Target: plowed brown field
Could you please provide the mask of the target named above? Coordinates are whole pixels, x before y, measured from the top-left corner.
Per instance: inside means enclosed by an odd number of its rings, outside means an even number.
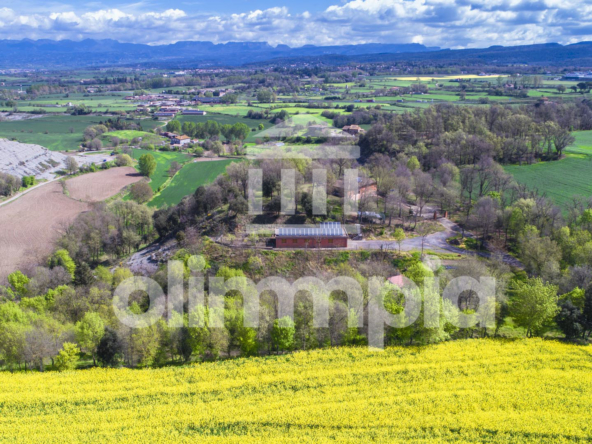
[[[96,173],[82,175],[67,181],[67,188],[71,198],[88,202],[95,202],[102,201],[116,194],[123,188],[142,179],[142,177],[133,167],[122,167],[120,168],[114,168]]]
[[[101,201],[116,194],[124,187],[141,179],[133,168],[116,168],[89,174],[70,179],[67,186],[70,198],[63,193],[61,184],[54,182],[40,187],[5,205],[0,208],[0,284],[4,283],[6,276],[15,270],[37,264],[53,251],[55,242],[66,227],[81,213],[91,208],[88,202]]]

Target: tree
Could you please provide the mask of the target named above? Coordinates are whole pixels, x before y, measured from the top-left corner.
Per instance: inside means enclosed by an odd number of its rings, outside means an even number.
[[[155,158],[149,153],[141,156],[139,160],[139,168],[142,175],[149,177],[155,172],[157,165]]]
[[[93,364],[96,365],[96,358],[97,348],[101,340],[105,333],[105,326],[102,319],[98,313],[87,312],[81,321],[77,322],[75,328],[76,339],[80,346],[90,352],[93,358]]]
[[[237,122],[232,126],[231,130],[231,134],[236,138],[242,141],[248,136],[251,130],[250,129],[247,125],[241,122]]]
[[[276,98],[276,96],[274,92],[268,89],[260,89],[257,93],[257,100],[262,103],[268,103],[275,102]]]
[[[74,279],[74,284],[78,286],[87,286],[92,284],[95,280],[94,276],[90,267],[86,262],[82,262],[76,267]]]
[[[96,350],[96,355],[100,363],[104,366],[115,366],[121,358],[123,354],[123,345],[116,331],[107,326],[104,330],[104,334],[100,340]]]
[[[18,270],[8,275],[7,279],[10,286],[7,290],[12,298],[17,297],[21,297],[25,296],[30,279]]]
[[[180,121],[176,120],[172,120],[168,122],[166,126],[167,131],[175,133],[180,133],[182,128]]]
[[[240,195],[235,198],[229,202],[228,213],[228,215],[232,212],[237,215],[241,214],[245,214],[248,210],[248,204],[246,200],[241,196]]]
[[[555,320],[558,326],[568,339],[579,337],[583,334],[584,330],[582,323],[582,314],[578,308],[573,305],[571,301],[567,300],[561,303],[560,308]]]
[[[62,350],[58,354],[55,359],[54,363],[57,370],[60,371],[72,370],[75,369],[78,361],[78,355],[80,351],[76,344],[65,342],[62,347]]]
[[[74,278],[76,268],[76,264],[70,256],[67,250],[61,249],[55,252],[49,259],[49,267],[52,268],[59,266],[63,267],[70,275],[73,280]]]
[[[271,335],[272,340],[277,352],[292,349],[294,345],[294,341],[295,331],[294,322],[291,317],[287,316],[280,319],[276,319],[273,324]]]
[[[149,184],[142,181],[143,182],[138,182],[132,185],[130,189],[130,197],[135,201],[140,204],[146,203],[152,199],[153,195],[153,191]]]
[[[79,167],[77,162],[72,156],[68,156],[65,161],[65,163],[66,171],[71,175],[77,172]]]
[[[407,164],[407,168],[412,172],[413,172],[420,167],[420,164],[416,156],[411,156],[408,161]]]
[[[97,151],[101,149],[102,147],[102,143],[100,139],[96,138],[91,141],[89,146],[91,149],[92,150]]]
[[[553,137],[553,143],[559,159],[562,156],[563,150],[568,146],[575,142],[575,139],[567,129],[559,128]]]
[[[131,157],[127,154],[120,154],[116,156],[116,158],[115,162],[117,166],[122,167],[128,167],[133,165],[133,161]]]
[[[399,255],[401,252],[401,245],[404,240],[405,240],[406,236],[404,231],[402,228],[398,228],[393,232],[393,237],[398,244],[399,248]]]
[[[586,289],[585,294],[584,307],[582,311],[582,322],[584,330],[583,335],[588,335],[588,338],[592,332],[592,285]]]
[[[513,294],[509,302],[510,315],[517,326],[525,328],[527,336],[530,337],[543,333],[545,329],[558,312],[557,299],[557,287],[552,285],[546,284],[539,278],[532,278],[522,282],[515,282],[513,286]]]
[[[420,236],[422,240],[421,244],[422,248],[421,252],[422,256],[424,252],[424,246],[426,238],[430,235],[435,233],[439,231],[438,224],[428,222],[424,222],[418,226],[416,231]]]
[[[55,352],[55,344],[51,335],[43,325],[41,325],[30,330],[25,333],[25,341],[23,353],[23,357],[26,362],[37,365],[40,371],[44,371],[44,359],[52,356]]]
[[[182,167],[182,165],[175,161],[173,161],[170,166],[169,170],[168,171],[169,176],[174,176]]]

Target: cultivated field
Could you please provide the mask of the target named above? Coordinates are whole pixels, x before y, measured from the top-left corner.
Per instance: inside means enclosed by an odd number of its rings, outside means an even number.
[[[109,170],[83,175],[68,181],[67,187],[71,197],[64,195],[61,183],[53,182],[33,190],[12,202],[0,207],[0,244],[1,248],[0,261],[0,282],[3,282],[6,276],[17,269],[40,262],[53,251],[55,241],[66,226],[70,223],[81,213],[89,209],[88,202],[103,200],[117,193],[126,185],[140,179],[133,168],[115,168]]]
[[[112,116],[96,116],[90,115],[82,116],[60,115],[49,115],[38,118],[14,121],[4,121],[0,122],[0,137],[11,139],[14,138],[20,142],[40,145],[51,150],[77,150],[82,140],[84,130],[87,126],[98,124],[110,118],[116,119]],[[136,123],[141,123],[143,130],[149,130],[162,124],[161,122],[146,119],[144,120],[136,120]]]
[[[54,242],[64,228],[75,219],[77,215],[88,209],[88,204],[71,199],[64,195],[61,184],[54,182],[29,192],[15,201],[0,207],[0,244],[1,248],[0,261],[0,282],[4,281],[7,275],[21,267],[40,262],[44,257],[52,252]]]
[[[592,182],[591,178],[592,166],[592,131],[581,131],[573,133],[577,141],[565,150],[567,156],[559,161],[541,162],[536,164],[520,166],[516,165],[503,167],[507,172],[512,174],[517,182],[527,185],[531,189],[536,189],[551,199],[559,206],[564,209],[574,196],[583,196],[588,197],[592,196]]]
[[[142,176],[132,167],[123,167],[119,168],[112,168],[108,170],[93,174],[87,174],[76,177],[67,181],[67,188],[69,195],[72,199],[90,202],[95,202],[102,201],[118,193],[121,189],[142,179]]]
[[[384,351],[355,348],[325,349],[264,358],[240,359],[182,367],[147,370],[97,369],[59,373],[0,374],[2,417],[0,421],[0,434],[5,442],[84,443],[89,442],[120,443],[141,442],[216,443],[261,442],[319,443],[330,442],[433,442],[542,443],[587,442],[592,433],[590,414],[592,407],[592,348],[539,340],[500,341],[483,339],[451,342],[425,347],[390,348]]]
[[[224,172],[228,164],[237,160],[219,160],[215,161],[203,161],[195,162],[185,165],[175,176],[167,187],[148,204],[151,206],[159,208],[166,204],[169,206],[176,205],[186,196],[194,193],[199,186],[212,182],[216,177]]]

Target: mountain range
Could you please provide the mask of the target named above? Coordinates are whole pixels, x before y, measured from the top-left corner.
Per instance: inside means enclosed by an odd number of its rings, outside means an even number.
[[[385,53],[391,54],[400,53],[415,53],[438,50],[438,47],[429,47],[419,44],[372,44],[329,46],[316,46],[310,45],[294,48],[284,45],[272,46],[264,42],[232,42],[221,44],[199,41],[183,41],[167,45],[152,46],[143,44],[121,43],[115,40],[94,40],[88,39],[80,41],[64,40],[0,40],[0,68],[50,68],[97,67],[101,66],[149,64],[157,66],[177,67],[218,66],[236,66],[248,63],[262,62],[278,58],[320,57],[327,55],[352,56]]]
[[[111,39],[74,41],[70,40],[25,40],[0,40],[0,68],[72,68],[118,66],[146,66],[169,68],[185,68],[306,63],[321,63],[331,65],[354,63],[390,62],[402,61],[432,63],[439,65],[454,64],[477,65],[503,65],[514,64],[559,65],[574,67],[592,67],[592,42],[583,42],[567,45],[552,43],[504,47],[498,46],[474,49],[442,49],[438,47],[427,47],[421,44],[382,44],[378,43],[353,45],[321,46],[308,45],[294,48],[284,45],[272,46],[264,42],[233,42],[218,44],[202,41],[183,41],[172,44],[152,46],[143,44],[123,43]]]

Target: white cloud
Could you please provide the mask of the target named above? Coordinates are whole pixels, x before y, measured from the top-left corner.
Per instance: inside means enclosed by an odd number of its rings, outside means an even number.
[[[80,12],[62,8],[49,13],[25,13],[8,8],[0,8],[0,38],[52,38],[56,39],[111,38],[126,42],[162,44],[185,40],[209,40],[215,42],[240,41],[266,41],[272,44],[287,44],[291,46],[369,43],[422,43],[426,45],[456,48],[539,43],[554,41],[565,43],[592,39],[592,5],[586,0],[353,0],[339,4],[335,4],[320,12],[293,14],[284,6],[233,14],[187,13],[180,9],[141,12],[133,5],[122,5],[118,8]]]

